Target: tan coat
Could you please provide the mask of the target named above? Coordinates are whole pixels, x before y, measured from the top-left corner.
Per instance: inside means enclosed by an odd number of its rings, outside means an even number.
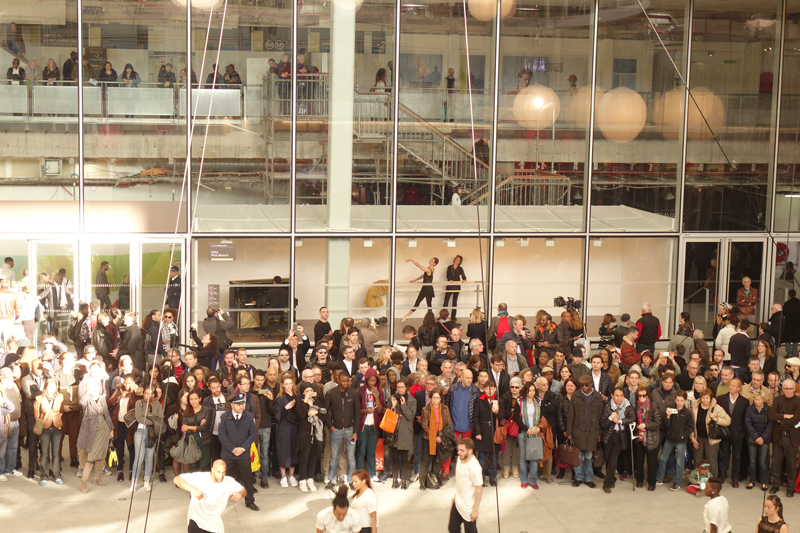
[[[717,418],[718,425],[724,427],[730,426],[731,422],[731,418],[722,407],[718,406],[715,399],[711,398],[711,402],[705,422],[706,428],[706,433],[708,430],[708,424],[711,419],[709,414],[714,414]],[[698,411],[701,404],[700,399],[694,403],[692,408],[695,424],[695,430],[692,435],[693,440],[697,438],[697,432],[696,428]],[[712,447],[722,441],[720,439],[709,439],[709,443]]]
[[[43,428],[46,429],[52,427],[60,430],[62,426],[62,419],[61,415],[62,411],[63,395],[57,393],[51,408],[51,402],[45,398],[44,394],[37,396],[34,402],[34,415],[36,420],[43,419],[44,423]]]

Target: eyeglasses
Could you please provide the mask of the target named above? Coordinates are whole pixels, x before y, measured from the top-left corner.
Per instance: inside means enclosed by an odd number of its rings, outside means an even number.
[[[320,350],[316,352],[319,354],[328,354],[328,351],[326,350]]]
[[[510,389],[520,389],[520,387],[518,386],[510,386]]]
[[[712,372],[718,372],[719,370],[719,368],[710,368],[709,370]]]
[[[164,318],[167,319],[171,319],[174,317],[171,315],[165,315]]]

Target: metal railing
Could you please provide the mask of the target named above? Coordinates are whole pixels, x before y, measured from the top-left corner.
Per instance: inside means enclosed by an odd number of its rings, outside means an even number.
[[[498,183],[496,193],[496,205],[554,206],[563,205],[569,205],[571,194],[571,180],[567,177],[543,172],[498,171]]]
[[[97,85],[83,84],[84,115],[89,118],[148,118],[157,117],[175,119],[186,115],[186,86],[178,84],[168,88],[156,83],[140,83],[135,87],[121,87],[116,82],[97,82]],[[32,119],[64,117],[76,117],[78,113],[77,84],[70,82],[63,82],[30,81],[19,85],[0,85],[0,117],[22,117]],[[242,119],[243,86],[237,85],[217,89],[193,88],[192,93],[193,106],[199,102],[196,108],[198,116],[224,117],[230,119]],[[210,113],[209,108],[212,91],[214,95]]]
[[[263,83],[267,90],[263,92],[265,100],[265,114],[270,117],[287,119],[291,118],[291,93],[293,80],[297,85],[297,117],[327,117],[329,108],[329,74],[309,74],[299,75],[294,79],[283,79],[273,74],[263,77]]]

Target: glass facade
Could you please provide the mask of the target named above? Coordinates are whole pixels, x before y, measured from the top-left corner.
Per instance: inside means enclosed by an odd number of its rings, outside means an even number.
[[[744,275],[766,296],[756,309],[761,320],[795,283],[787,264],[800,261],[800,176],[798,172],[800,48],[800,0],[741,1],[723,14],[712,0],[688,2],[601,0],[570,5],[559,2],[472,0],[464,4],[408,3],[383,0],[273,1],[218,0],[100,3],[83,0],[46,0],[37,4],[9,1],[0,14],[0,59],[7,76],[1,86],[0,203],[5,217],[0,257],[12,257],[17,278],[63,270],[84,302],[102,293],[119,306],[145,314],[164,305],[171,266],[178,268],[183,331],[215,305],[234,312],[241,342],[279,341],[294,324],[314,324],[320,305],[328,306],[334,327],[343,318],[388,318],[378,326],[380,342],[402,340],[403,318],[416,305],[422,275],[434,256],[432,311],[446,308],[464,321],[477,306],[490,318],[500,302],[529,317],[542,308],[554,315],[553,297],[580,298],[591,337],[605,313],[633,315],[646,300],[670,332],[683,310],[711,329],[716,302],[731,300]],[[455,304],[446,269],[460,255],[465,273]],[[428,305],[424,295],[409,323],[419,326]],[[103,261],[109,262],[106,288],[97,279]]]

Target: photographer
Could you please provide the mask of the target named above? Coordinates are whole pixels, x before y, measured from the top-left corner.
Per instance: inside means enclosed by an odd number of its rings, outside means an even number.
[[[214,354],[212,359],[211,364],[202,363],[213,370],[216,370],[217,362],[218,357],[226,350],[230,348],[233,343],[227,336],[227,331],[233,328],[235,324],[229,314],[220,309],[209,307],[206,312],[207,316],[202,323],[202,328],[206,335],[213,334],[216,336],[218,347],[218,352]],[[193,324],[193,330],[197,329],[196,324]],[[199,347],[201,343],[197,343]]]

